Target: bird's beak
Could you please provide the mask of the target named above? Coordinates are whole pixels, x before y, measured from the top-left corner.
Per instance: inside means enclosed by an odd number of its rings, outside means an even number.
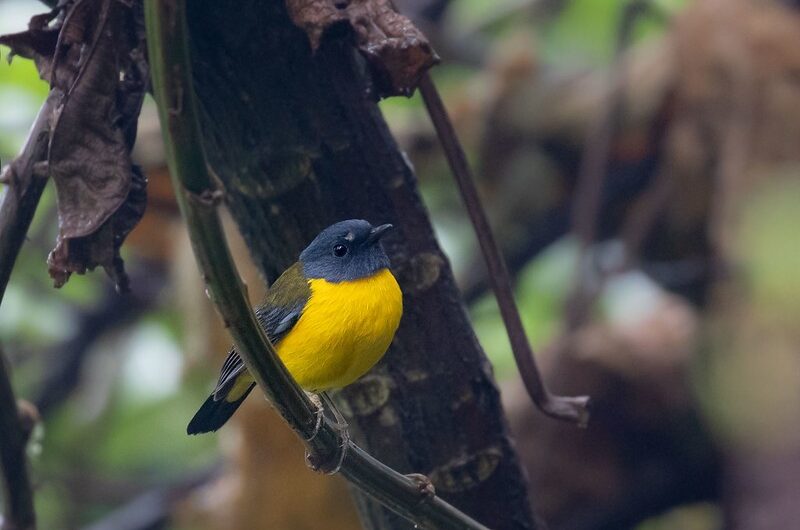
[[[379,226],[372,228],[366,240],[366,245],[371,245],[377,243],[386,232],[393,228],[393,224],[384,224]]]

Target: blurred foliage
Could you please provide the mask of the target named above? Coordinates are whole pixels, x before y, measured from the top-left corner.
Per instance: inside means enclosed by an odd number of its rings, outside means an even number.
[[[613,58],[617,37],[617,28],[626,2],[616,1],[575,0],[565,3],[565,8],[553,22],[542,29],[543,40],[542,47],[545,58],[554,61],[572,61],[588,64],[609,64]],[[646,16],[637,26],[634,32],[635,41],[641,41],[663,30],[663,22]],[[686,0],[657,0],[647,3],[663,17],[675,12],[686,4]]]
[[[637,530],[702,530],[720,527],[722,522],[720,513],[718,508],[710,504],[703,503],[681,507],[671,510],[665,514],[642,522],[637,528]]]
[[[800,284],[796,279],[796,272],[800,266],[800,246],[786,243],[794,240],[800,221],[800,211],[797,207],[800,196],[800,182],[796,179],[797,167],[789,168],[758,193],[750,197],[738,227],[734,250],[738,262],[747,274],[740,292],[734,293],[742,302],[722,309],[720,319],[730,327],[722,327],[723,322],[716,322],[709,336],[709,354],[698,367],[698,376],[707,383],[700,389],[709,421],[714,424],[719,434],[731,447],[754,448],[774,448],[791,447],[798,437],[795,419],[800,405],[800,360],[796,354],[797,332],[797,317],[800,313]]]
[[[571,281],[577,257],[577,246],[571,241],[564,241],[555,245],[523,270],[518,276],[516,285],[517,299],[525,327],[532,345],[539,346],[546,344],[557,335],[560,328],[563,303]],[[498,379],[512,376],[516,370],[511,350],[497,305],[492,296],[487,294],[475,303],[471,309],[475,329],[493,364]]]
[[[796,208],[800,201],[800,184],[793,177],[799,172],[797,167],[786,168],[785,178],[781,178],[773,185],[752,198],[742,221],[741,239],[738,243],[738,256],[744,266],[750,273],[750,283],[755,304],[762,308],[761,316],[771,319],[792,319],[800,313],[800,292],[795,276],[800,267],[800,246],[787,244],[796,235],[795,230],[800,224],[800,211]]]

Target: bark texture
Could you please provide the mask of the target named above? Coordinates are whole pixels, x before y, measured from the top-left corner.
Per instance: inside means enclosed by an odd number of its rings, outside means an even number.
[[[373,455],[399,471],[428,474],[442,497],[490,527],[498,529],[536,528],[527,497],[527,484],[509,438],[507,426],[489,364],[475,338],[449,266],[436,241],[426,211],[417,192],[414,173],[393,140],[379,112],[365,62],[357,53],[347,30],[330,30],[313,56],[305,33],[291,24],[282,1],[192,3],[189,15],[197,93],[204,114],[203,125],[209,161],[225,186],[227,203],[262,273],[270,280],[295,260],[300,249],[330,222],[353,217],[396,224],[397,229],[384,243],[405,296],[405,314],[393,346],[378,368],[339,396],[360,441]],[[362,512],[370,528],[406,528],[410,525],[381,509],[366,505]]]

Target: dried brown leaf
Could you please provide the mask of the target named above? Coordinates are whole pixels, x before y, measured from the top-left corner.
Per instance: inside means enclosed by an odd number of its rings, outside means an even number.
[[[50,26],[50,22],[58,16],[59,10],[54,10],[48,13],[33,16],[29,22],[28,31],[0,36],[0,43],[12,49],[8,57],[9,63],[15,55],[33,60],[36,64],[41,77],[45,79],[49,78],[50,66],[57,42],[60,26]]]
[[[105,3],[104,18],[96,30],[100,33],[90,52],[90,56],[78,73],[72,76],[71,65],[57,63],[53,78],[53,88],[64,93],[60,108],[56,113],[49,156],[50,167],[58,192],[60,235],[66,238],[83,237],[95,231],[125,200],[131,180],[131,162],[123,134],[117,125],[116,92],[119,74],[114,39],[116,16],[108,4],[99,0],[85,3]],[[81,34],[72,42],[63,39],[68,49],[65,57],[69,60],[73,50],[93,41],[91,34]],[[76,24],[87,21],[72,17]],[[64,26],[65,31],[73,25]]]
[[[51,174],[56,184],[59,216],[59,233],[57,245],[48,258],[50,272],[58,287],[63,284],[72,272],[82,273],[100,264],[121,289],[126,289],[127,282],[119,253],[121,243],[143,214],[145,202],[144,178],[133,166],[130,155],[134,137],[135,126],[144,92],[146,74],[142,67],[140,42],[123,32],[133,12],[121,3],[113,0],[83,0],[67,18],[61,34],[52,76],[53,90],[61,90],[64,94],[61,107],[56,115],[51,140],[49,161]]]
[[[438,58],[424,35],[409,19],[395,11],[389,0],[285,0],[292,22],[307,32],[313,51],[318,48],[326,32],[334,26],[345,24],[352,29],[358,47],[368,60],[376,75],[376,80],[383,96],[392,95],[411,95],[422,75],[437,62]]]
[[[133,166],[133,176],[128,194],[119,208],[96,231],[85,237],[66,238],[59,235],[56,246],[48,257],[49,272],[57,287],[63,286],[72,273],[82,274],[100,264],[115,283],[119,291],[124,292],[128,290],[128,279],[123,266],[123,262],[119,254],[119,249],[124,239],[142,217],[146,204],[146,178],[137,166]]]
[[[143,215],[146,200],[144,176],[132,163],[130,154],[135,137],[136,125],[147,82],[147,72],[141,4],[128,4],[115,0],[76,0],[65,4],[50,13],[32,18],[27,32],[0,37],[0,43],[11,46],[12,52],[36,60],[41,78],[51,82],[50,104],[46,109],[51,123],[47,167],[56,185],[59,232],[56,246],[48,257],[49,270],[57,287],[62,286],[73,272],[82,273],[102,265],[121,290],[127,289],[127,282],[119,252],[122,242]]]

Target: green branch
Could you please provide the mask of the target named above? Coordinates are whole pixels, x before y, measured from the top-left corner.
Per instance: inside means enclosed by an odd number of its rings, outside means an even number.
[[[253,314],[228,249],[216,207],[222,195],[206,164],[191,79],[188,33],[185,12],[185,0],[145,0],[149,55],[154,95],[158,104],[168,163],[181,210],[186,220],[195,255],[211,296],[231,333],[241,358],[268,399],[306,444],[311,459],[321,470],[332,473],[339,470],[346,479],[386,506],[423,528],[450,529],[482,529],[486,528],[442,500],[425,487],[425,483],[405,476],[384,465],[348,440],[342,445],[342,436],[327,418],[316,433],[317,408],[290,376]]]

